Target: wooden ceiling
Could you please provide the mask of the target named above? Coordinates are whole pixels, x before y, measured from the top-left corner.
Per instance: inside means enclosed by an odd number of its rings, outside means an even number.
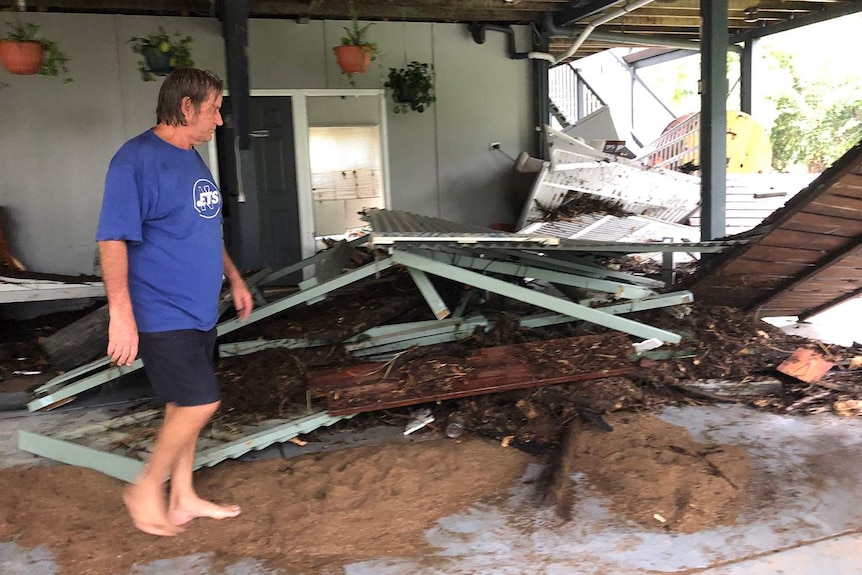
[[[515,24],[534,24],[540,27],[551,16],[554,27],[574,27],[575,31],[607,13],[626,4],[617,0],[362,0],[248,0],[250,16],[258,18],[313,19],[347,19],[353,6],[361,20],[446,22],[453,23],[481,22],[500,25]],[[624,43],[608,37],[607,33],[624,34],[634,40],[626,40],[625,45],[660,45],[668,40],[687,41],[699,39],[700,0],[656,0],[598,28],[605,35],[595,34],[581,46],[575,56],[580,57]],[[810,23],[862,10],[862,0],[729,0],[728,24],[731,38],[738,41],[746,34],[764,35],[792,24]],[[231,0],[35,0],[26,0],[27,9],[41,11],[196,16],[218,16],[220,2]],[[572,43],[572,38],[564,35],[550,35],[550,53],[564,53]]]

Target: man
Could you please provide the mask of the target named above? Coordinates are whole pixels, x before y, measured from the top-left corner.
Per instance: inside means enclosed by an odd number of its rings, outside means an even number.
[[[219,399],[213,364],[219,296],[223,274],[230,283],[233,301],[240,320],[248,317],[252,307],[252,296],[222,243],[221,219],[222,197],[206,165],[194,147],[210,140],[221,122],[222,81],[212,73],[190,68],[175,70],[166,78],[159,93],[156,126],[124,144],[112,160],[107,173],[103,203],[96,237],[109,307],[109,343],[107,353],[116,365],[131,365],[139,350],[149,379],[158,398],[166,403],[165,416],[151,457],[140,477],[124,491],[124,501],[136,528],[153,535],[172,536],[183,530],[182,525],[197,517],[228,518],[240,514],[239,506],[224,506],[199,498],[194,489],[192,475],[195,446],[200,431],[218,408]],[[170,477],[170,489],[167,501],[163,484]]]

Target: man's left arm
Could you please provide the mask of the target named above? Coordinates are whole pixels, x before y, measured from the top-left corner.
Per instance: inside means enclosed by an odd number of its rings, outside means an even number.
[[[248,317],[252,310],[253,304],[253,298],[242,276],[239,272],[229,255],[225,247],[223,245],[223,271],[230,284],[232,300],[239,319],[244,320]]]

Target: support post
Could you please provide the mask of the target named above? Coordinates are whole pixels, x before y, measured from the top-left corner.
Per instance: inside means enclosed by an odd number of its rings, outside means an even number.
[[[740,110],[746,114],[753,115],[753,93],[754,89],[753,82],[754,54],[758,40],[753,38],[745,42],[740,58]]]
[[[238,212],[235,220],[238,224],[233,234],[239,245],[240,253],[234,254],[237,265],[242,272],[263,267],[262,250],[260,244],[260,207],[258,201],[255,162],[250,140],[250,92],[248,62],[248,0],[222,0],[222,7],[227,79],[230,96],[230,112],[228,129],[232,136],[231,142],[236,166],[236,179],[237,201],[233,206]]]
[[[701,224],[701,241],[708,241],[724,236],[726,228],[726,134],[727,128],[726,97],[728,86],[726,67],[728,44],[728,0],[699,0],[702,20],[701,65],[702,90],[701,95],[701,131],[700,140],[702,213]]]
[[[546,160],[550,159],[547,143],[541,128],[550,122],[550,102],[548,70],[549,72],[549,64],[546,60],[534,59],[532,63],[535,81],[536,129],[536,145],[537,157]],[[542,33],[539,40],[533,40],[534,49],[540,52],[547,53],[549,49],[549,39],[547,33]]]

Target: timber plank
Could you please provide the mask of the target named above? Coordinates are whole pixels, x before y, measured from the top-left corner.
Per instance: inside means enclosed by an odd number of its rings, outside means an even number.
[[[785,277],[795,276],[808,270],[814,267],[813,264],[802,262],[769,262],[764,266],[764,262],[751,260],[743,257],[728,264],[721,276],[722,277],[735,275],[768,273],[774,276]]]
[[[862,197],[862,175],[853,173],[851,173],[846,175],[832,186],[831,191],[837,193],[855,197]]]
[[[862,221],[843,218],[839,218],[804,212],[798,212],[786,221],[781,227],[781,229],[795,230],[817,233],[822,233],[840,236],[855,237],[862,233]]]
[[[808,249],[819,250],[839,250],[849,244],[852,240],[846,237],[827,234],[806,232],[790,230],[780,229],[771,233],[763,239],[759,244],[772,247],[785,247],[804,246]]]
[[[495,392],[628,374],[635,370],[625,355],[621,356],[613,350],[628,350],[632,341],[624,334],[614,332],[606,334],[564,338],[475,349],[468,357],[425,356],[401,365],[378,362],[308,373],[308,391],[315,397],[325,396],[331,413],[346,414]],[[603,354],[602,349],[608,349],[609,353]]]
[[[832,217],[845,220],[849,222],[858,221],[862,221],[860,217],[860,213],[852,207],[846,207],[829,202],[813,202],[806,206],[803,212]]]
[[[732,287],[761,288],[766,288],[770,289],[779,283],[790,281],[797,277],[796,275],[759,275],[755,273],[739,274],[729,273],[722,276],[724,282],[730,283]]]
[[[750,249],[745,255],[745,258],[749,260],[759,260],[764,262],[803,263],[815,263],[829,255],[829,252],[822,250],[811,250],[803,248],[776,247],[766,246],[759,244]]]
[[[515,381],[495,381],[491,378],[485,378],[454,385],[451,390],[439,392],[426,392],[422,394],[401,394],[388,397],[375,394],[358,394],[361,390],[351,390],[350,395],[357,394],[353,397],[344,394],[337,398],[328,399],[328,412],[334,416],[401,407],[458,398],[536,387],[613,377],[634,373],[634,366],[629,368],[613,369],[541,379]]]
[[[846,194],[834,189],[828,193],[824,194],[809,205],[814,206],[828,206],[844,210],[848,210],[846,217],[853,219],[862,219],[862,194],[855,196]]]

